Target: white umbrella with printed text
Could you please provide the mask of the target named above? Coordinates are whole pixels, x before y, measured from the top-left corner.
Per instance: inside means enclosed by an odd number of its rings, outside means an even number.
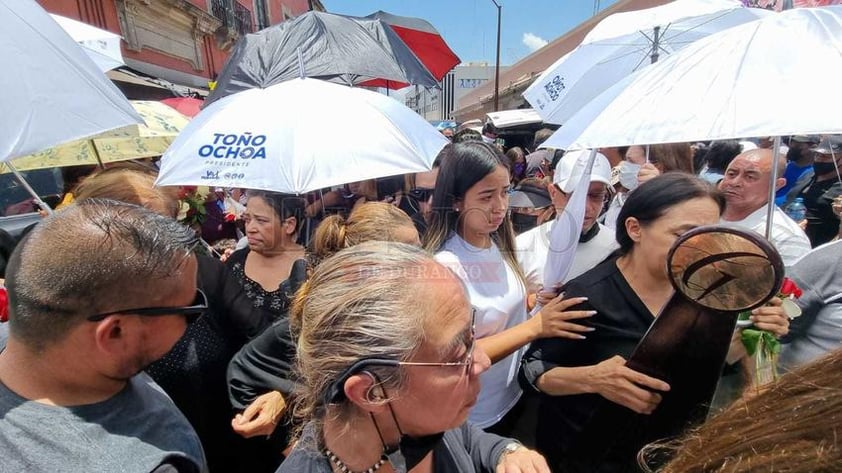
[[[192,120],[163,156],[157,185],[199,185],[249,188],[299,194],[349,182],[429,170],[437,154],[449,141],[420,116],[390,97],[364,89],[354,88],[310,78],[297,78],[262,89],[249,89],[223,98],[209,105]]]
[[[763,136],[784,136],[800,134],[842,134],[842,96],[839,92],[839,79],[842,75],[842,6],[788,10],[757,21],[738,26],[700,40],[660,62],[640,71],[632,78],[608,90],[568,122],[569,128],[577,130],[575,139],[563,127],[546,142],[545,146],[563,145],[570,149],[678,142],[689,142]],[[773,196],[770,200],[770,213],[774,200]]]
[[[143,122],[126,98],[97,67],[78,44],[34,1],[0,0],[0,60],[6,73],[0,74],[0,139],[0,161],[6,162],[17,157],[31,154],[56,145],[116,128]],[[29,188],[30,193],[39,201],[35,191]]]
[[[617,13],[606,17],[590,31],[579,46],[545,70],[523,94],[526,99],[547,123],[563,124],[584,105],[608,88],[630,74],[672,54],[700,39],[731,27],[775,14],[762,9],[744,7],[739,0],[677,0],[654,8]]]
[[[112,32],[89,25],[80,21],[54,14],[49,15],[70,35],[72,39],[82,46],[85,52],[103,72],[125,65],[121,51],[121,36]]]

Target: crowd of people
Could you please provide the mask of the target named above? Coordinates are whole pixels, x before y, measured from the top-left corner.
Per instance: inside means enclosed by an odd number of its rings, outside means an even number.
[[[488,472],[769,471],[769,464],[787,464],[787,471],[834,471],[842,457],[834,440],[842,331],[839,229],[842,141],[836,137],[793,137],[778,157],[767,140],[667,144],[598,150],[594,158],[583,216],[569,273],[558,287],[542,287],[553,225],[564,225],[575,168],[589,159],[586,151],[503,149],[493,128],[458,130],[428,172],[353,183],[301,197],[258,190],[210,192],[207,202],[224,216],[234,204],[230,231],[200,232],[179,222],[179,189],[154,187],[154,170],[121,165],[93,172],[72,189],[72,202],[32,227],[20,241],[4,239],[3,268],[9,299],[9,322],[0,324],[0,442],[2,471],[285,472]],[[781,340],[780,369],[785,375],[772,385],[756,386],[746,368],[752,365],[736,330],[722,378],[739,377],[738,389],[706,423],[647,446],[630,444],[606,451],[600,440],[611,427],[590,425],[596,411],[607,402],[645,419],[672,389],[668,381],[631,369],[626,362],[674,294],[667,267],[668,251],[681,234],[700,226],[720,224],[764,234],[771,186],[778,190],[770,241],[782,258],[787,274],[803,291],[795,320],[777,297],[751,312],[751,326]],[[785,210],[798,198],[806,208],[804,221],[794,221]],[[229,250],[215,254],[207,249],[233,236]],[[542,129],[533,148],[550,135]]]

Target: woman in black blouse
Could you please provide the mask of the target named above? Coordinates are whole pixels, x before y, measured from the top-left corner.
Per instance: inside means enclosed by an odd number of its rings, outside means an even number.
[[[538,417],[537,446],[556,471],[575,472],[582,471],[615,472],[636,471],[634,448],[607,451],[592,432],[584,439],[583,430],[599,406],[607,400],[644,415],[652,413],[661,399],[661,393],[669,390],[669,384],[630,369],[624,364],[658,314],[672,296],[674,290],[668,280],[666,264],[668,250],[680,235],[698,226],[718,223],[724,204],[723,197],[714,188],[697,178],[683,173],[666,173],[643,184],[630,194],[618,217],[616,235],[620,248],[616,255],[564,286],[565,298],[587,296],[588,302],[572,310],[596,310],[596,314],[586,322],[594,329],[584,340],[553,338],[536,341],[524,357],[522,364],[522,380],[542,394]],[[781,337],[788,331],[788,320],[776,306],[755,310],[754,321],[756,327],[772,331]]]
[[[306,269],[304,257],[304,247],[296,242],[302,224],[305,203],[303,199],[292,195],[253,190],[248,192],[248,200],[243,217],[249,247],[234,252],[225,262],[235,275],[256,308],[267,311],[272,314],[274,320],[286,316],[290,294],[284,283]]]

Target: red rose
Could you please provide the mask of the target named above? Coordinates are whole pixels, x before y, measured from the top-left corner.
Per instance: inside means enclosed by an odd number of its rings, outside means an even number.
[[[196,186],[181,186],[178,192],[178,196],[179,200],[182,200],[186,198],[196,192],[197,188]]]
[[[9,314],[8,305],[8,298],[7,291],[4,287],[0,287],[0,323],[8,321],[8,312]]]
[[[226,215],[225,213],[224,220],[226,222],[234,222],[236,221],[236,217],[235,215],[231,213],[227,213]]]
[[[782,286],[780,290],[780,294],[786,297],[793,296],[796,298],[800,298],[802,294],[801,289],[797,286],[795,282],[788,278],[784,278]]]

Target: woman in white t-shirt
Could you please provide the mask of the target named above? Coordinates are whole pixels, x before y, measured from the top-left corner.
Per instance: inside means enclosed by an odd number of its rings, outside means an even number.
[[[508,196],[510,189],[510,177],[507,159],[493,147],[477,141],[449,145],[443,152],[442,163],[433,196],[430,224],[425,235],[425,248],[435,253],[437,260],[453,270],[465,284],[476,313],[477,344],[489,357],[494,365],[481,376],[481,390],[478,401],[471,412],[469,420],[482,428],[503,435],[512,435],[520,409],[514,409],[522,395],[517,379],[520,360],[527,345],[534,340],[547,337],[584,338],[581,333],[589,331],[586,327],[568,321],[593,315],[586,311],[565,312],[567,307],[580,303],[579,299],[562,300],[562,296],[552,300],[537,314],[530,318],[527,311],[524,278],[514,254],[514,234],[508,214]]]

